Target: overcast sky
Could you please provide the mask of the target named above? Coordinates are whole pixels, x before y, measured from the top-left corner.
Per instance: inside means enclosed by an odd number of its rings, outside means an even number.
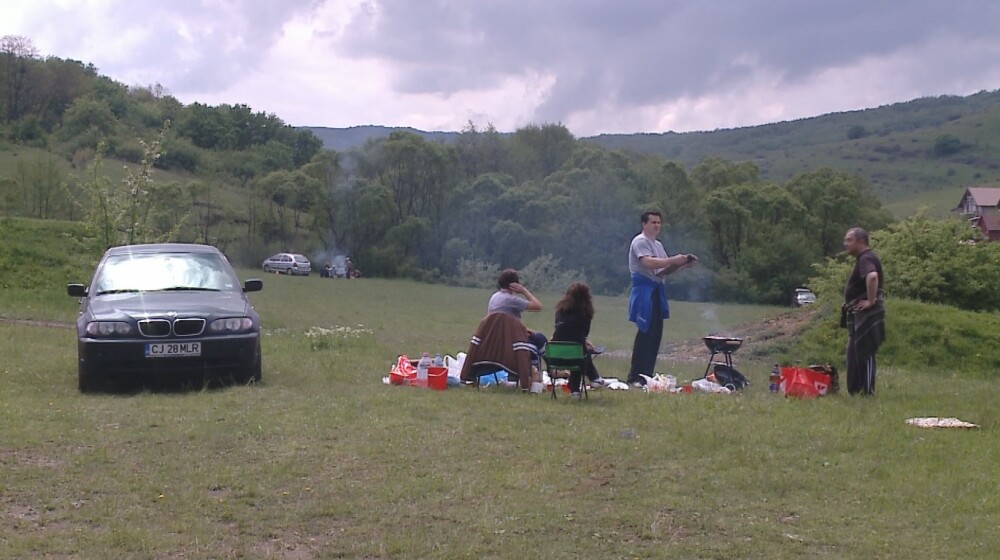
[[[685,131],[740,127],[873,107],[922,97],[1000,89],[1000,1],[971,0],[315,0],[0,0],[0,34],[29,37],[40,54],[94,63],[100,73],[127,85],[160,84],[183,103],[245,104],[297,126],[344,127],[369,124],[458,131],[470,120],[480,127],[490,123],[503,132],[529,124],[562,123],[577,137],[606,133]]]

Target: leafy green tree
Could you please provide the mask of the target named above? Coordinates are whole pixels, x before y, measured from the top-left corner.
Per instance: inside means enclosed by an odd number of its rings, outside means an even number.
[[[62,120],[66,109],[72,105],[75,100],[90,95],[95,89],[93,84],[97,78],[97,69],[92,65],[85,66],[77,61],[48,58],[43,65],[39,65],[32,93],[32,101],[30,105],[32,115],[43,129],[52,132]],[[150,126],[159,127],[162,121]]]
[[[292,157],[293,165],[300,167],[307,164],[318,154],[323,150],[323,142],[310,131],[304,130],[291,131],[288,127],[285,127],[291,137],[290,144],[292,151]]]
[[[62,139],[68,139],[80,136],[89,131],[95,132],[98,138],[103,139],[115,134],[119,123],[106,101],[88,97],[76,99],[65,112],[61,133]]]
[[[857,124],[849,127],[847,133],[847,139],[852,140],[868,137],[869,133],[863,125]]]
[[[519,129],[515,131],[510,141],[514,165],[513,170],[515,176],[522,180],[531,179],[539,180],[553,173],[560,168],[571,155],[576,145],[576,140],[565,126],[558,124],[548,124],[540,126],[532,124]]]
[[[39,53],[31,40],[26,37],[13,35],[6,35],[0,38],[0,93],[2,93],[3,110],[0,114],[5,122],[15,122],[26,113],[29,68],[33,66]]]
[[[489,173],[509,173],[511,169],[511,144],[496,129],[492,123],[487,124],[486,128],[480,129],[471,119],[460,133],[454,144],[459,167],[463,178],[470,179]]]
[[[317,153],[309,163],[300,168],[302,172],[317,182],[318,188],[312,214],[311,230],[321,242],[326,250],[337,247],[342,235],[342,225],[338,221],[338,208],[343,198],[343,194],[340,183],[341,179],[340,153],[330,150]]]
[[[932,151],[935,156],[940,157],[951,155],[959,152],[962,148],[962,144],[959,138],[951,134],[942,134],[935,138]]]
[[[410,232],[419,237],[407,243],[417,251],[414,267],[427,270],[438,267],[440,260],[440,250],[445,240],[449,237],[444,219],[454,187],[457,167],[457,160],[453,149],[444,145],[429,143],[412,133],[394,132],[388,138],[368,143],[363,150],[358,161],[358,176],[368,181],[382,185],[391,196],[393,215],[387,226],[391,228],[402,225],[414,217],[427,219],[427,227],[416,229],[408,226]]]
[[[194,145],[206,149],[215,149],[225,146],[228,131],[225,117],[217,109],[198,103],[193,103],[184,111],[181,119],[177,126],[177,131],[179,135],[189,138]]]
[[[212,180],[190,182],[187,186],[187,190],[191,203],[191,214],[194,216],[198,242],[209,243],[212,238],[211,228],[218,224],[223,217],[222,210],[219,204],[212,199],[216,188]]]
[[[793,194],[804,209],[801,219],[809,236],[816,239],[822,256],[830,256],[841,250],[844,232],[851,227],[860,226],[873,231],[882,228],[891,221],[890,215],[883,209],[870,184],[860,176],[824,167],[811,172],[800,174],[786,184],[786,188]]]
[[[882,261],[886,276],[886,290],[890,296],[944,304],[975,311],[1000,311],[1000,292],[996,288],[996,274],[1000,267],[1000,243],[971,242],[979,233],[962,220],[933,220],[923,217],[915,217],[892,225],[876,235],[872,245]]]
[[[1000,243],[977,241],[979,233],[962,220],[932,220],[922,215],[891,224],[888,228],[870,233],[872,247],[882,261],[885,274],[884,287],[887,298],[915,300],[952,306],[973,311],[995,312],[1000,310],[1000,293],[996,288],[995,276],[1000,267]],[[821,299],[837,302],[842,299],[843,286],[854,264],[854,259],[842,254],[816,265],[816,272],[810,283]]]
[[[156,167],[164,169],[171,169],[187,171],[191,173],[196,173],[201,168],[203,163],[207,157],[205,151],[197,147],[185,138],[167,138],[163,144],[163,154],[156,162]]]
[[[389,188],[379,182],[361,178],[350,192],[339,212],[346,224],[345,233],[345,243],[356,266],[364,266],[366,274],[380,276],[395,276],[399,270],[396,260],[399,256],[399,247],[388,246],[382,242],[393,222],[395,211],[392,194]]]
[[[270,172],[282,170],[290,170],[295,169],[292,148],[277,141],[272,140],[264,144],[252,147],[249,151],[254,154],[260,163],[261,167],[264,172]]]
[[[758,167],[751,162],[731,162],[720,157],[707,157],[700,162],[690,171],[690,179],[698,189],[707,194],[724,187],[741,184],[752,184],[760,181]]]
[[[172,224],[169,230],[159,229],[156,224],[162,210],[158,205],[157,186],[152,177],[153,164],[159,156],[162,139],[166,132],[165,128],[153,142],[139,141],[144,149],[144,157],[137,170],[125,167],[125,176],[117,188],[102,173],[103,157],[103,147],[99,147],[96,157],[91,167],[91,180],[87,186],[91,196],[87,227],[100,239],[104,247],[163,241],[176,238],[184,225],[183,221]]]
[[[66,175],[55,156],[50,154],[46,154],[20,160],[16,162],[15,178],[19,186],[20,195],[19,214],[41,219],[47,219],[66,216],[64,212],[59,215],[59,210],[64,210],[63,206],[68,202],[65,196]]]
[[[711,193],[705,203],[711,232],[713,257],[722,267],[723,280],[732,278],[728,285],[724,281],[715,292],[723,298],[774,303],[782,302],[786,291],[798,284],[808,275],[810,263],[819,256],[819,251],[807,242],[800,220],[805,211],[799,201],[786,190],[773,184],[745,184],[720,188]]]

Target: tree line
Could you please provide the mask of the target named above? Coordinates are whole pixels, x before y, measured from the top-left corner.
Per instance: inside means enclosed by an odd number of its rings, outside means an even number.
[[[11,177],[0,179],[4,212],[40,218],[88,220],[108,244],[166,238],[215,244],[240,264],[255,265],[272,250],[296,250],[320,261],[344,253],[369,276],[409,277],[442,282],[481,284],[498,268],[514,267],[533,273],[533,289],[563,290],[566,278],[586,280],[597,293],[621,294],[628,284],[626,258],[629,241],[640,230],[639,214],[646,209],[660,209],[664,218],[663,240],[669,251],[698,253],[703,265],[669,280],[672,297],[786,304],[792,289],[808,280],[813,264],[839,252],[844,229],[858,225],[877,231],[891,222],[865,178],[825,167],[807,171],[782,184],[764,181],[756,164],[708,157],[689,169],[660,157],[606,149],[578,140],[561,124],[530,124],[509,135],[469,122],[453,144],[430,142],[403,131],[342,153],[326,150],[311,132],[296,130],[273,115],[254,112],[246,105],[183,105],[158,86],[124,86],[99,75],[93,66],[54,58],[40,58],[25,38],[3,37],[0,42],[0,132],[9,144],[44,148],[46,155],[20,162]],[[140,170],[113,181],[109,161],[122,161]],[[171,172],[171,180],[156,180],[154,169]]]

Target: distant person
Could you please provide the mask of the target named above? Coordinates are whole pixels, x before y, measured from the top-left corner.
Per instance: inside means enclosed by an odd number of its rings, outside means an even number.
[[[668,256],[662,244],[657,238],[662,226],[662,215],[656,211],[648,211],[641,214],[642,231],[634,237],[630,245],[628,263],[631,280],[631,288],[629,304],[629,320],[637,325],[627,382],[634,387],[642,387],[646,384],[642,374],[651,377],[655,374],[655,367],[663,332],[663,320],[669,318],[669,309],[664,280],[670,274],[692,265],[698,260],[696,256],[689,254],[680,254]]]
[[[594,311],[590,288],[585,284],[577,282],[570,285],[562,299],[557,303],[555,311],[555,330],[550,340],[557,341],[575,342],[584,346],[585,351],[590,354],[595,354],[595,346],[588,340]],[[568,383],[572,398],[580,399],[582,378],[584,374],[594,386],[604,386],[604,381],[598,373],[592,360],[587,360],[584,371],[571,371]]]
[[[856,258],[855,265],[846,283],[844,292],[845,302],[842,308],[841,326],[848,329],[848,340],[846,352],[847,372],[847,386],[849,394],[874,395],[876,378],[876,352],[885,338],[885,317],[883,287],[884,277],[881,261],[869,247],[869,236],[866,230],[856,226],[846,232],[843,245],[847,253]]]

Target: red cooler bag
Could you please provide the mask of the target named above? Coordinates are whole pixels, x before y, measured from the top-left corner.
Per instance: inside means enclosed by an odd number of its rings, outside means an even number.
[[[780,373],[780,390],[786,396],[805,398],[811,398],[826,395],[829,390],[831,382],[831,376],[811,369],[799,367],[782,367]]]
[[[398,358],[396,363],[391,367],[390,374],[390,382],[394,385],[403,385],[417,377],[417,371],[415,367],[405,354],[401,354]]]

